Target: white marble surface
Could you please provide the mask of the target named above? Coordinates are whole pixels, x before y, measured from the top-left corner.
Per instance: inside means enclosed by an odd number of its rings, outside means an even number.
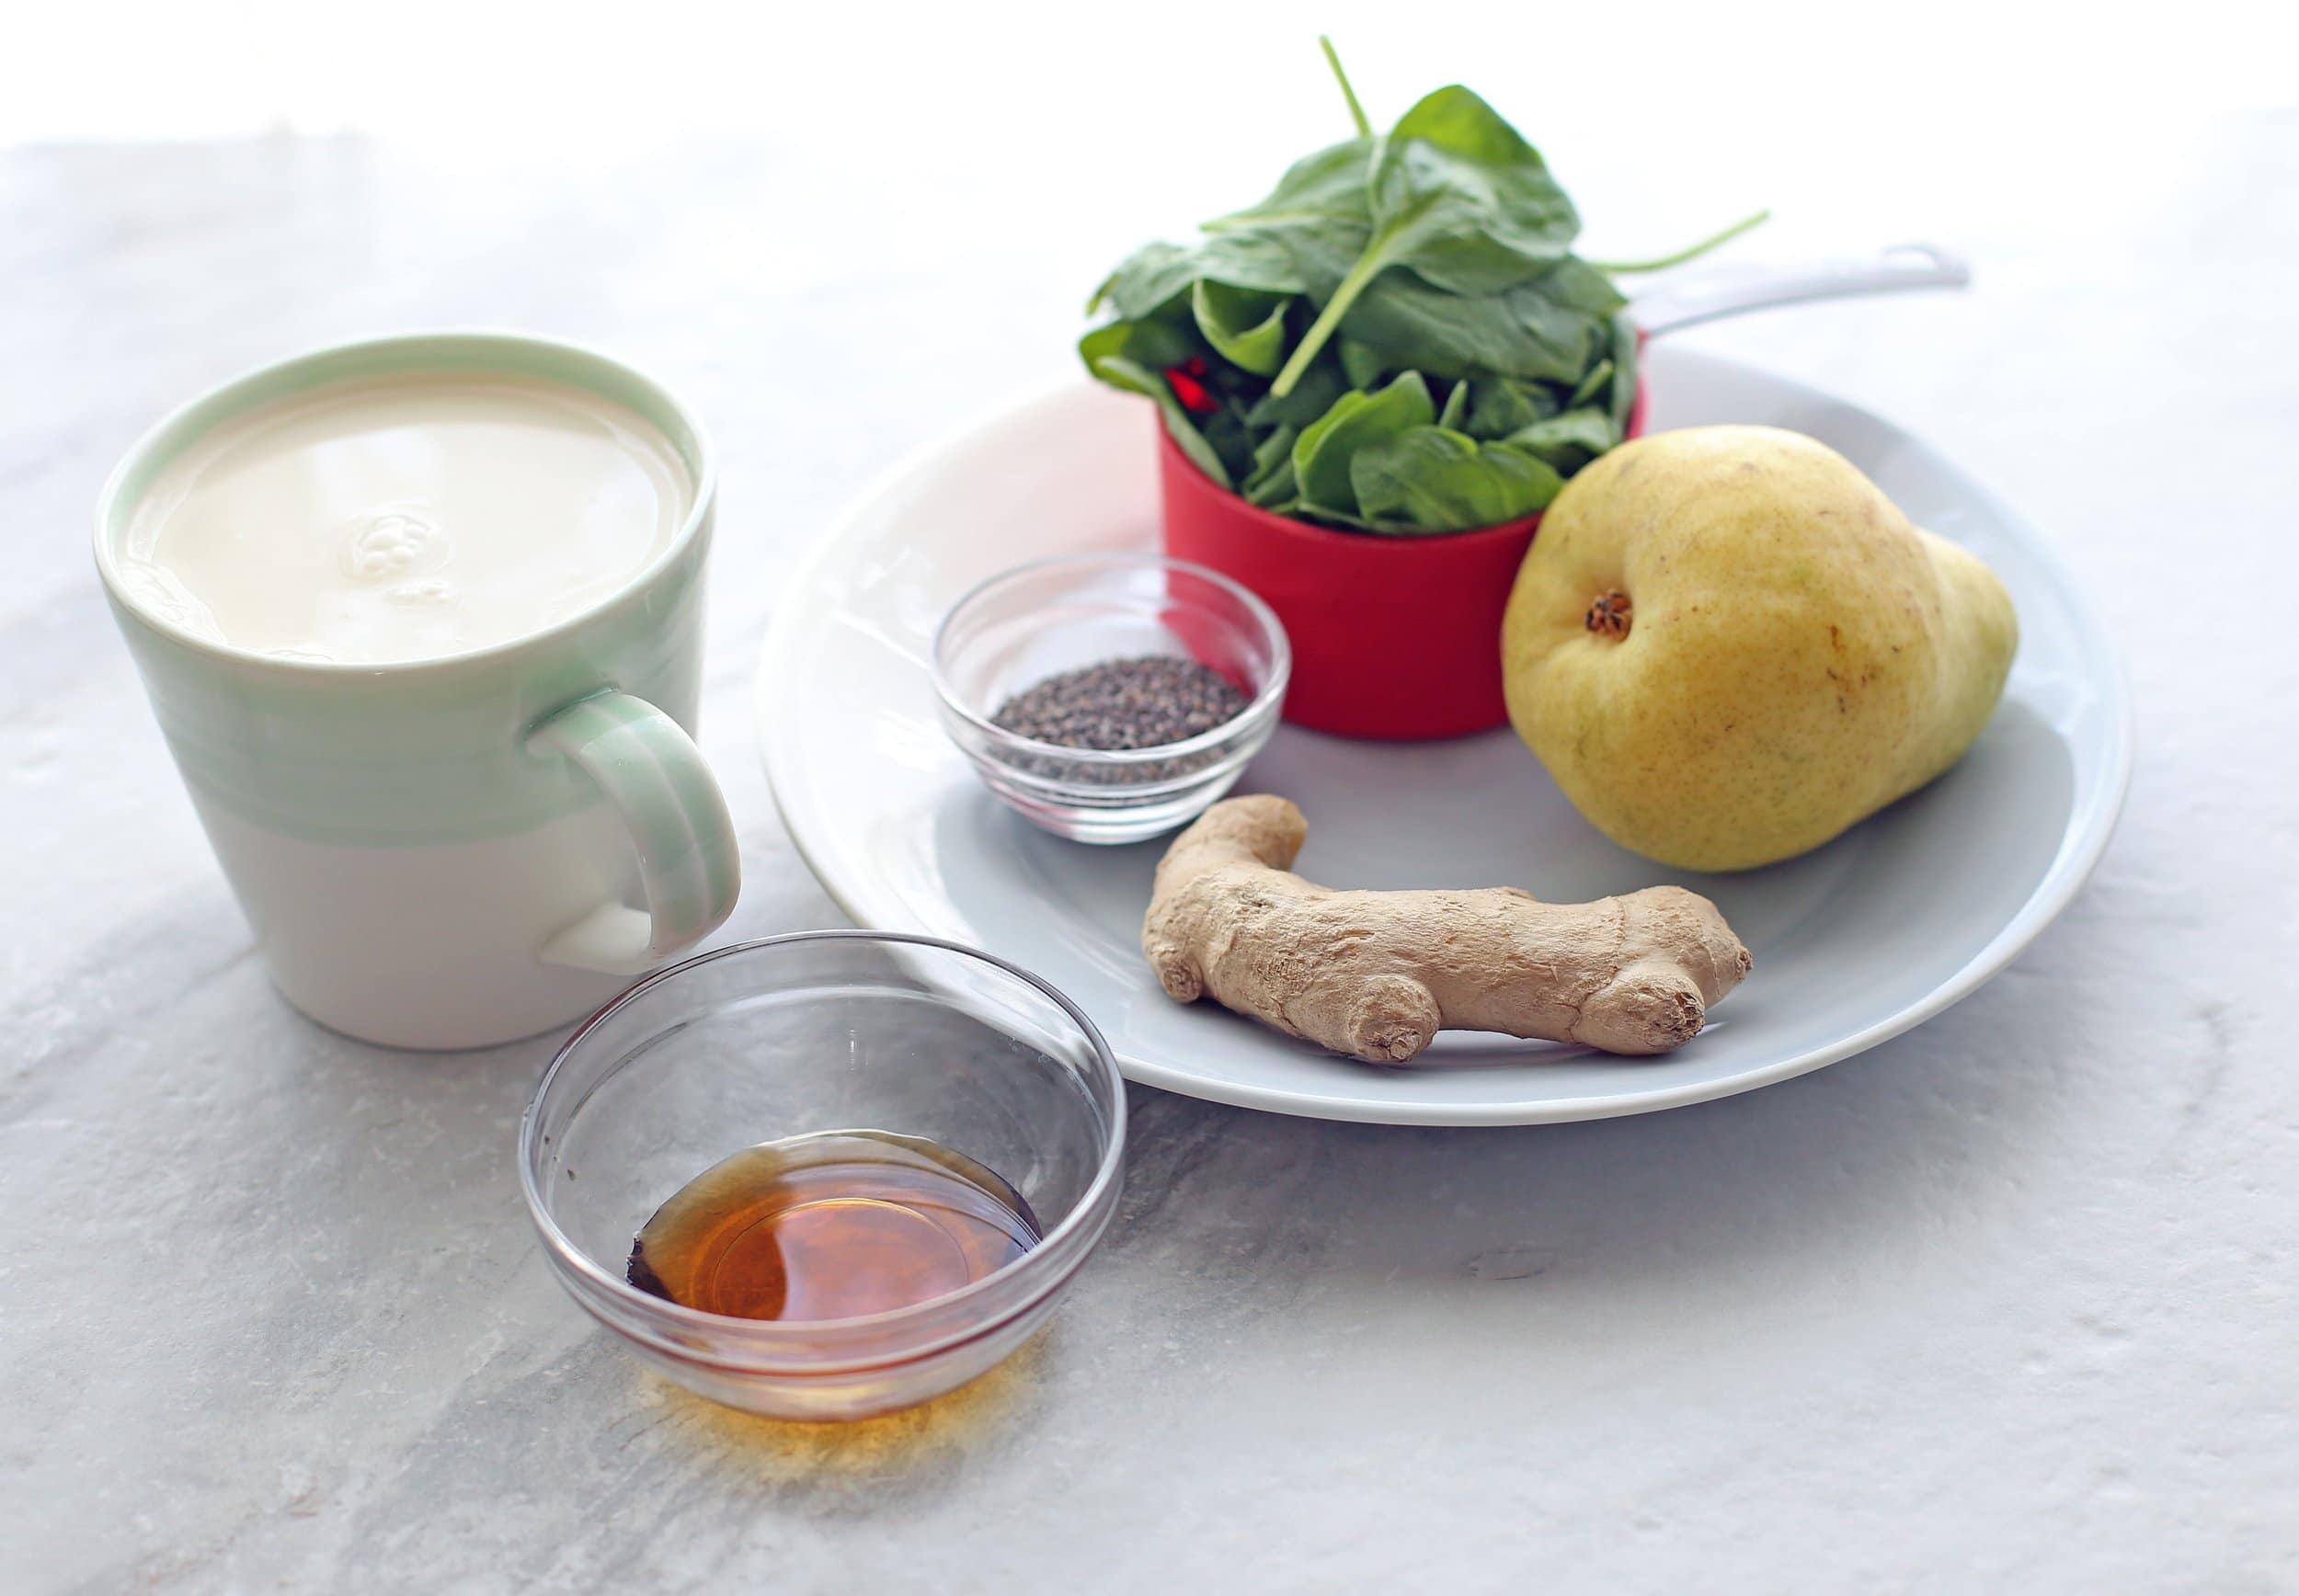
[[[749,886],[728,937],[834,921],[779,826],[757,768],[744,698],[777,574],[845,498],[912,445],[1062,370],[1080,290],[1139,234],[1212,207],[1191,175],[1224,151],[1183,96],[1022,145],[1018,67],[989,66],[992,131],[878,163],[888,138],[775,120],[588,165],[450,162],[359,138],[14,150],[0,158],[0,819],[11,849],[0,904],[0,1586],[32,1590],[651,1589],[1218,1590],[2290,1590],[2299,1586],[2299,1089],[2278,1023],[2299,961],[2294,508],[2299,418],[2299,118],[2192,101],[2138,137],[2106,88],[2046,113],[1977,79],[1945,128],[1924,85],[1880,85],[1869,126],[1800,129],[1779,83],[1701,130],[1641,125],[1600,146],[1591,86],[1524,120],[1563,166],[1607,249],[1660,245],[1753,201],[1784,209],[1780,247],[1931,234],[1971,249],[1981,285],[1968,299],[1830,307],[1689,336],[1842,391],[1934,437],[2054,534],[2122,644],[2139,706],[2142,759],[2123,827],[2087,895],[2010,972],[1949,1015],[1856,1061],[1742,1099],[1638,1120],[1511,1132],[1401,1131],[1269,1118],[1138,1089],[1126,1208],[1051,1333],[985,1386],[921,1414],[827,1433],[730,1418],[639,1373],[558,1294],[532,1241],[510,1161],[514,1122],[548,1042],[456,1058],[393,1054],[323,1035],[274,998],[193,822],[100,601],[84,546],[87,510],[110,460],[165,406],[241,367],[341,334],[435,324],[514,324],[607,344],[692,393],[728,451],[703,738],[741,821]],[[1277,97],[1248,186],[1298,145],[1314,79]],[[1369,96],[1420,88],[1427,41],[1360,71]],[[1081,118],[1115,90],[1049,78],[1050,112]],[[1480,51],[1470,79],[1508,105],[1503,52]]]

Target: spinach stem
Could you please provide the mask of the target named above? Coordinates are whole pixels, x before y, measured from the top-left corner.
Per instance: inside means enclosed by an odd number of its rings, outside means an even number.
[[[1289,394],[1358,296],[1388,263],[1388,250],[1378,241],[1355,263],[1273,382],[1270,393],[1280,399]]]
[[[1320,34],[1319,43],[1345,98],[1357,137],[1366,138],[1372,136],[1367,119],[1338,57],[1337,52],[1329,37]]]
[[[1655,271],[1685,263],[1714,249],[1769,220],[1771,211],[1765,209],[1741,220],[1716,234],[1687,247],[1665,256],[1641,261],[1618,262],[1591,261],[1586,263],[1607,273],[1617,274]]]

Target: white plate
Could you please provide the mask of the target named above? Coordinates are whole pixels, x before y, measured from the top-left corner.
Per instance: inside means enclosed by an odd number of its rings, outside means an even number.
[[[1637,1061],[1480,1033],[1447,1033],[1415,1065],[1387,1070],[1333,1057],[1204,1003],[1184,1009],[1164,997],[1139,957],[1138,928],[1162,840],[1116,849],[1068,843],[1035,830],[983,790],[938,727],[925,656],[943,610],[978,579],[1017,562],[1058,553],[1155,547],[1157,506],[1149,406],[1083,382],[1012,411],[902,467],[851,511],[790,583],[764,647],[756,701],[768,775],[792,837],[830,895],[863,927],[928,933],[981,946],[1032,968],[1071,996],[1101,1024],[1130,1078],[1215,1100],[1283,1112],[1378,1123],[1486,1124],[1567,1121],[1658,1110],[1763,1087],[1860,1052],[1945,1009],[2004,966],[2072,899],[2101,852],[2120,809],[2133,752],[2128,703],[2101,633],[2040,537],[1949,462],[1888,423],[1820,393],[1735,363],[1661,347],[1649,355],[1653,430],[1721,421],[1767,422],[1812,434],[1851,458],[1917,522],[1984,555],[2015,596],[2023,638],[2004,704],[1965,760],[1937,783],[1810,856],[1758,872],[1709,878],[1656,866],[1613,846],[1586,826],[1509,731],[1439,744],[1373,745],[1283,728],[1238,787],[1294,797],[1311,823],[1300,872],[1336,887],[1521,885],[1552,901],[1577,901],[1674,880],[1712,896],[1755,954],[1755,970],[1695,1042],[1664,1059]]]

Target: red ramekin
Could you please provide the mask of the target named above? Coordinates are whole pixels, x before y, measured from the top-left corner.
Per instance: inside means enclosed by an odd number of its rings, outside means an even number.
[[[1390,536],[1326,529],[1270,513],[1214,484],[1183,455],[1161,425],[1158,428],[1164,549],[1168,555],[1207,565],[1248,587],[1272,607],[1287,629],[1293,652],[1293,674],[1283,713],[1286,721],[1322,732],[1380,740],[1434,739],[1481,732],[1506,723],[1498,641],[1507,598],[1541,517],[1470,531],[1421,536]],[[1630,439],[1642,431],[1646,396],[1641,385],[1625,428]]]

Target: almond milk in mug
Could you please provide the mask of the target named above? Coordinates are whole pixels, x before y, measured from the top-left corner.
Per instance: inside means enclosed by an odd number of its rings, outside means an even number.
[[[689,412],[658,385],[604,357],[537,338],[471,334],[395,338],[330,349],[244,377],[168,417],[130,451],[103,493],[96,527],[97,565],[194,804],[284,994],[315,1020],[368,1041],[418,1048],[482,1046],[552,1028],[603,1002],[639,971],[690,946],[724,920],[739,888],[736,847],[723,796],[692,743],[715,477],[708,442]]]

